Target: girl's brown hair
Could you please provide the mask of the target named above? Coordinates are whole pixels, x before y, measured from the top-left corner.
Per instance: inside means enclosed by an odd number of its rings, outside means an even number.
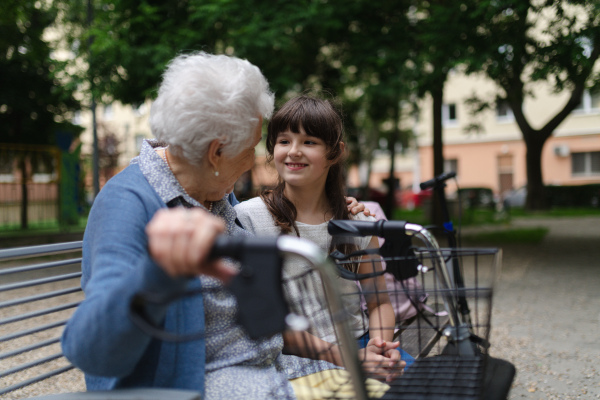
[[[268,125],[266,144],[268,163],[273,160],[274,148],[279,134],[288,130],[294,133],[300,133],[301,127],[307,135],[319,138],[325,142],[327,150],[326,158],[333,162],[329,170],[325,185],[325,192],[332,218],[346,220],[351,218],[346,205],[345,194],[345,182],[343,170],[344,152],[341,145],[344,136],[341,112],[331,101],[307,95],[301,95],[286,102],[273,116]],[[285,183],[280,177],[276,187],[262,191],[261,197],[274,218],[276,224],[285,235],[294,231],[299,235],[295,221],[297,216],[297,211],[294,205],[284,194]],[[339,250],[346,254],[357,249],[356,246],[342,243],[336,244],[332,237],[330,251]]]

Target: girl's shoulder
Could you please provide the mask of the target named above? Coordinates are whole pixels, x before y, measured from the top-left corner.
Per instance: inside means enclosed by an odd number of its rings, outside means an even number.
[[[260,197],[256,197],[242,202],[238,204],[234,207],[238,220],[247,231],[256,234],[273,234],[275,225],[272,217],[266,205]]]
[[[234,207],[237,213],[238,210],[243,211],[250,211],[260,209],[267,209],[266,205],[260,197],[255,197],[248,200],[243,201],[235,205]]]

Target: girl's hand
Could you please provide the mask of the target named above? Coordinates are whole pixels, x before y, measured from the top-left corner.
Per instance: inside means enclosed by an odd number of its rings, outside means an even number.
[[[349,211],[354,215],[359,214],[357,213],[362,212],[367,216],[374,216],[370,211],[363,203],[359,203],[354,197],[346,197],[347,206]]]
[[[148,247],[150,254],[163,270],[172,277],[190,277],[202,274],[213,276],[226,282],[237,272],[220,260],[209,262],[206,261],[216,237],[226,231],[223,221],[200,208],[188,209],[181,207],[174,208],[159,210],[148,224],[146,230],[148,237]]]
[[[378,337],[376,337],[369,340],[366,348],[360,350],[359,354],[363,361],[363,368],[368,374],[377,379],[390,382],[398,376],[402,375],[406,362],[401,360],[400,352],[396,350],[400,344],[399,342],[387,342]]]

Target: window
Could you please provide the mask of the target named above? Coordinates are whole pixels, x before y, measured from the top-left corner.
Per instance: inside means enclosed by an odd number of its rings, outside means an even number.
[[[593,175],[600,175],[600,151],[592,152],[572,153],[572,176]]]
[[[502,154],[497,157],[498,174],[499,184],[500,185],[499,190],[500,193],[505,193],[513,189],[513,156],[510,154]]]
[[[514,121],[514,116],[512,110],[509,105],[508,102],[504,101],[498,101],[496,107],[496,113],[497,121],[502,122]]]
[[[83,123],[81,112],[81,111],[77,110],[79,111],[75,111],[73,118],[72,123],[76,125],[82,125]]]
[[[456,172],[458,171],[457,166],[457,159],[445,159],[444,162],[444,171],[445,173],[450,172]]]
[[[135,139],[136,151],[139,153],[141,149],[143,142],[143,141],[145,138],[146,137],[142,134],[137,134],[136,136],[135,134]]]
[[[103,118],[106,120],[112,120],[114,116],[114,112],[113,109],[112,104],[105,104],[103,110]]]
[[[134,115],[139,117],[145,115],[147,112],[147,106],[145,103],[141,103],[140,105],[136,104],[132,105]]]
[[[585,90],[582,97],[580,104],[575,108],[573,112],[583,114],[594,113],[600,112],[600,92],[591,93],[589,90]]]
[[[442,109],[442,117],[443,125],[446,126],[455,126],[458,124],[456,104],[454,103],[451,103],[447,104],[443,104]]]

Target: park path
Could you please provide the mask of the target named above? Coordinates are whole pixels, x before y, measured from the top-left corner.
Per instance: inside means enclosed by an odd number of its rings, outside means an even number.
[[[549,233],[540,245],[503,245],[503,265],[494,296],[491,339],[493,356],[509,360],[517,367],[517,373],[509,399],[527,399],[538,400],[600,399],[600,216],[580,218],[526,218],[513,220],[512,227],[529,227],[544,226],[549,228]],[[50,390],[47,386],[41,393],[83,390],[81,374],[74,372],[63,377],[67,382],[49,380],[37,385],[55,385]],[[7,399],[28,397],[37,393],[13,392]]]
[[[531,227],[544,226],[549,228],[549,233],[539,245],[532,246],[518,245],[503,246],[503,265],[494,296],[491,342],[493,346],[491,354],[497,357],[507,359],[517,366],[517,374],[509,399],[600,399],[600,217],[591,217],[543,219],[539,218],[525,218],[512,221],[512,227]]]

